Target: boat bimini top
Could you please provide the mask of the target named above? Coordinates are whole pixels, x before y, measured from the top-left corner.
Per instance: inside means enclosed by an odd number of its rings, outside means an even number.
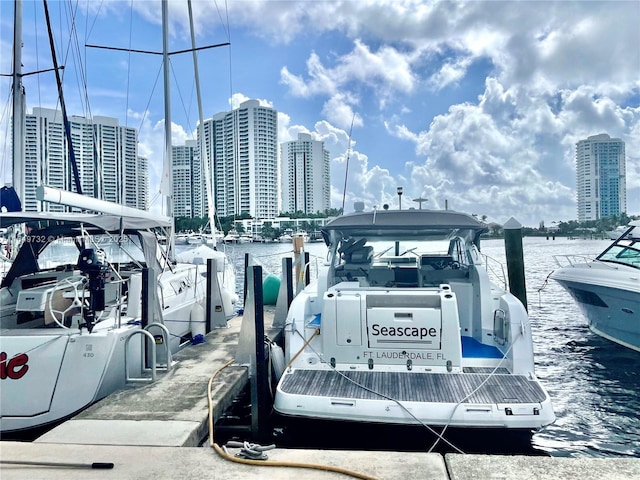
[[[139,238],[140,245],[143,252],[146,265],[160,269],[160,264],[157,237],[152,230],[157,228],[165,230],[171,227],[170,222],[154,219],[114,215],[58,212],[1,212],[0,217],[0,229],[20,224],[26,224],[26,237],[10,269],[3,279],[1,287],[10,286],[14,279],[23,275],[39,271],[38,258],[48,244],[62,238],[72,238],[87,235],[97,235],[110,234],[119,237],[126,236]]]

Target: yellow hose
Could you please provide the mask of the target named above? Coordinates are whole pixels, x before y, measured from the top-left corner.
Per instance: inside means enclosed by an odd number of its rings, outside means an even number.
[[[317,464],[312,464],[297,462],[290,462],[246,459],[233,456],[228,453],[217,444],[214,440],[213,409],[212,392],[212,384],[215,377],[224,369],[232,364],[235,360],[230,360],[213,374],[209,380],[207,392],[208,398],[208,418],[209,438],[210,446],[224,459],[238,463],[257,466],[284,467],[303,468],[334,472],[365,480],[378,480],[377,478],[362,473],[339,467]]]

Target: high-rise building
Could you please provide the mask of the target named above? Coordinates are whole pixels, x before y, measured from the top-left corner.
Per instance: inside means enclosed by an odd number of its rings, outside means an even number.
[[[109,117],[95,116],[91,122],[81,117],[74,117],[88,126],[87,133],[83,138],[83,142],[87,144],[87,148],[93,148],[91,140],[95,141],[95,152],[96,156],[95,171],[100,172],[94,179],[96,187],[94,195],[107,201],[118,203],[129,207],[145,209],[147,203],[140,203],[140,197],[149,194],[140,190],[148,187],[139,176],[140,169],[138,163],[138,144],[137,131],[133,128],[124,127],[119,125],[117,119]]]
[[[73,115],[69,120],[71,137],[82,194],[132,207],[144,209],[148,207],[148,176],[145,158],[143,167],[137,153],[137,133],[135,129],[118,125],[117,119],[106,117],[94,117],[93,121]],[[59,205],[42,203],[36,200],[36,187],[41,184],[70,191],[77,191],[69,158],[69,150],[60,111],[44,108],[34,108],[31,114],[25,115],[25,168],[23,210],[28,211],[59,211],[65,208]]]
[[[576,183],[578,218],[579,222],[594,220],[626,212],[626,178],[625,143],[620,139],[611,137],[607,134],[598,134],[579,141],[576,145]]]
[[[173,214],[177,217],[201,217],[205,214],[202,209],[202,204],[201,171],[199,158],[197,154],[197,146],[195,140],[187,140],[184,146],[172,146],[172,172],[173,194]]]
[[[149,178],[148,159],[142,156],[138,156],[137,169],[137,176],[138,180],[137,191],[137,204],[140,209],[148,210],[150,206],[149,187]]]
[[[209,157],[213,166],[211,171],[216,213],[221,216],[237,216],[246,212],[254,218],[275,218],[279,212],[278,158],[277,141],[277,111],[273,108],[261,106],[257,100],[250,100],[243,103],[236,109],[218,114],[204,123],[205,148],[209,149]]]
[[[330,208],[330,163],[329,152],[325,149],[322,141],[313,140],[310,134],[299,133],[297,140],[286,142],[281,145],[281,178],[282,212],[292,213],[300,211],[306,214],[313,214],[324,211]]]

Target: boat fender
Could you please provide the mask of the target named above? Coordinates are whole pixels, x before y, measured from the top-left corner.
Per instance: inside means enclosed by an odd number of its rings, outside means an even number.
[[[270,355],[271,359],[272,371],[275,376],[277,381],[279,381],[284,371],[285,365],[284,351],[280,346],[275,343],[271,342],[270,345]]]
[[[200,335],[204,337],[206,333],[205,322],[205,310],[200,302],[196,302],[192,307],[190,312],[191,332],[193,337]]]
[[[142,304],[141,300],[142,292],[142,273],[135,273],[130,276],[128,284],[127,305],[127,315],[136,319],[140,319],[142,315]]]
[[[279,277],[277,275],[270,273],[265,278],[263,282],[263,301],[265,305],[276,305],[281,282]]]
[[[228,292],[226,289],[220,289],[221,295],[225,316],[229,319],[233,314],[233,309],[234,305],[238,300],[239,298],[237,294]]]

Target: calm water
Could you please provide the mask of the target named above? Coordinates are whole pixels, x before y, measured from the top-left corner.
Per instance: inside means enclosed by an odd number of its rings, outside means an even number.
[[[553,280],[546,281],[548,276],[556,267],[552,255],[571,254],[597,254],[609,244],[609,240],[578,240],[534,238],[524,238],[524,250],[528,305],[534,336],[534,347],[537,374],[548,390],[553,402],[557,419],[555,423],[534,434],[532,444],[533,450],[555,456],[578,457],[605,457],[640,456],[640,421],[637,413],[640,409],[640,354],[619,346],[591,333],[571,297]],[[250,253],[263,268],[265,273],[280,274],[282,255],[292,255],[291,244],[242,244],[227,247],[227,252],[242,273],[245,253]],[[481,252],[505,263],[504,242],[500,240],[483,240]],[[311,243],[305,246],[311,257],[312,276],[316,270],[316,261],[321,263],[327,254],[323,243]],[[242,291],[242,275],[238,274],[238,292]]]

